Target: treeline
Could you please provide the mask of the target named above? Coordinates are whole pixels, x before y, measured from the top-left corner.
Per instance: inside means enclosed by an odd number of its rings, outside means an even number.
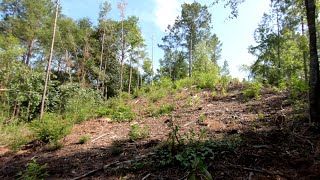
[[[46,111],[53,112],[59,112],[63,111],[65,95],[79,88],[94,90],[104,98],[112,97],[123,91],[130,92],[142,85],[151,73],[151,63],[147,55],[144,42],[138,22],[138,18],[134,16],[125,17],[126,1],[121,1],[118,5],[122,20],[116,21],[109,18],[111,6],[108,2],[101,4],[97,26],[94,26],[90,19],[84,18],[76,21],[60,13],[57,26],[49,86],[49,91],[46,101]],[[0,30],[0,83],[1,121],[9,122],[14,119],[20,119],[29,121],[37,117],[39,113],[44,81],[44,72],[48,61],[51,42],[55,10],[55,4],[50,0],[3,0],[0,5],[1,19]],[[144,68],[148,73],[144,73],[138,69]]]

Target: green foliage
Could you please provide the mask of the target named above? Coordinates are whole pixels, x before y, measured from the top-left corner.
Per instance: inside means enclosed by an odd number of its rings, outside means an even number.
[[[184,88],[192,88],[190,87],[196,83],[194,82],[193,78],[185,77],[187,78],[185,78],[175,81],[176,88],[180,90]]]
[[[158,108],[157,108],[153,105],[150,106],[147,110],[147,115],[150,117],[156,117],[167,114],[172,113],[170,112],[174,111],[175,107],[173,104],[164,104],[162,105]]]
[[[91,118],[95,117],[96,115],[95,111],[99,105],[100,105],[102,100],[100,96],[96,91],[89,89],[83,89],[81,88],[68,99],[64,116],[67,119],[69,119],[77,123],[82,122]]]
[[[293,78],[290,83],[290,98],[295,99],[300,99],[302,95],[308,94],[307,93],[309,89],[308,85],[306,84],[304,80],[296,78]]]
[[[188,176],[188,180],[196,180],[196,175],[200,173],[205,179],[209,180],[213,180],[212,175],[208,172],[207,167],[201,159],[197,158],[195,158],[192,162],[190,173]]]
[[[159,108],[158,114],[162,115],[163,114],[168,114],[172,112],[172,110],[173,112],[175,108],[173,104],[163,104],[162,106],[161,104],[160,110]]]
[[[262,83],[258,82],[254,82],[250,84],[249,85],[243,93],[246,98],[259,98],[261,91],[263,87]]]
[[[189,96],[187,99],[185,106],[187,107],[191,107],[197,105],[199,105],[201,101],[201,98],[198,96]]]
[[[113,112],[111,116],[112,120],[116,122],[129,122],[133,120],[136,116],[134,112],[132,112],[130,107],[121,106],[117,108],[116,111]]]
[[[89,137],[88,135],[84,135],[82,136],[81,136],[78,142],[80,144],[85,144],[87,141],[88,143]]]
[[[189,174],[191,179],[196,177],[196,174],[200,174],[208,179],[212,179],[211,174],[207,170],[206,166],[204,162],[208,161],[212,161],[215,156],[219,156],[228,151],[234,151],[234,149],[242,143],[242,141],[239,135],[228,136],[221,140],[206,140],[206,131],[207,130],[203,129],[198,132],[191,129],[190,131],[181,136],[180,132],[180,128],[174,121],[173,116],[168,124],[170,131],[168,135],[168,141],[157,148],[152,158],[152,164],[157,164],[154,166],[167,167],[173,165],[177,165],[189,170]]]
[[[145,139],[149,136],[150,132],[149,134],[149,127],[147,126],[141,127],[137,124],[131,124],[131,127],[128,135],[130,139],[130,140],[135,141]]]
[[[29,164],[28,162],[26,169],[23,171],[17,174],[19,180],[43,180],[48,174],[46,170],[45,170],[47,166],[46,164],[42,165],[38,164],[36,160],[34,158]]]
[[[65,120],[59,115],[51,113],[45,113],[44,115],[43,122],[40,122],[35,120],[32,122],[31,127],[33,130],[36,136],[36,138],[46,143],[55,143],[62,138],[69,134],[71,127],[73,123],[69,121]]]
[[[163,88],[161,88],[157,90],[152,90],[152,91],[148,93],[148,97],[150,101],[154,103],[155,102],[156,102],[167,95],[167,90]]]
[[[218,78],[217,74],[210,72],[203,72],[195,74],[193,78],[194,78],[194,82],[196,82],[197,87],[201,89],[213,89],[217,83],[218,82]]]
[[[222,77],[221,75],[220,82],[221,86],[225,89],[227,89],[231,82],[232,77],[229,75],[223,75]]]
[[[26,124],[22,123],[13,122],[13,123],[6,125],[4,125],[0,126],[0,136],[2,137],[0,140],[0,144],[3,145],[7,145],[11,150],[15,151],[20,149],[22,145],[23,145],[31,141],[33,135],[29,128]]]

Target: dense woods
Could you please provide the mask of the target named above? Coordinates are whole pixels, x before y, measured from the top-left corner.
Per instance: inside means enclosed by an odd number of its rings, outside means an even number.
[[[130,143],[156,136],[148,131],[161,125],[151,123],[152,127],[147,126],[150,117],[167,126],[168,141],[159,146],[160,150],[150,154],[152,160],[144,165],[159,164],[163,167],[177,165],[188,170],[186,177],[193,179],[199,178],[213,179],[208,163],[209,156],[235,152],[247,136],[241,128],[248,125],[247,122],[229,122],[231,118],[240,121],[252,116],[263,125],[253,124],[248,130],[256,132],[259,126],[267,127],[267,121],[277,129],[260,138],[269,138],[268,134],[277,133],[283,135],[295,130],[299,131],[308,126],[303,133],[310,129],[317,129],[313,140],[303,136],[299,137],[311,145],[314,156],[319,156],[314,148],[319,126],[320,114],[319,31],[319,1],[309,0],[270,0],[270,11],[264,14],[253,35],[256,43],[248,47],[248,52],[256,58],[252,64],[243,64],[239,69],[247,73],[249,77],[241,80],[230,75],[229,61],[222,58],[223,43],[212,29],[216,24],[212,22],[211,7],[218,3],[222,3],[231,9],[230,16],[226,19],[231,20],[239,16],[238,8],[245,0],[214,0],[205,5],[197,2],[181,4],[181,11],[172,25],[168,26],[158,46],[164,53],[161,59],[154,60],[152,54],[148,54],[146,42],[142,34],[139,17],[127,15],[128,2],[120,0],[115,8],[107,1],[101,3],[97,24],[93,24],[93,20],[88,18],[76,20],[63,14],[60,0],[1,0],[0,8],[0,151],[2,146],[10,149],[14,152],[40,142],[50,151],[62,148],[66,136],[73,132],[73,128],[88,120],[106,121],[116,128],[117,123],[126,128]],[[184,130],[191,124],[213,126],[207,121],[212,113],[210,107],[222,108],[227,107],[212,114],[224,120],[217,120],[219,128],[211,133],[199,128]],[[213,140],[208,136],[226,129],[225,139],[217,138]],[[200,110],[203,114],[188,114],[197,121],[190,119],[178,121],[184,114]],[[253,171],[273,175],[286,175],[254,168]],[[117,9],[119,20],[112,19],[110,13],[112,8]],[[19,174],[23,180],[30,178],[28,167],[24,172]],[[77,144],[85,144],[90,137],[82,136]],[[280,103],[279,107],[267,100],[274,97]],[[230,108],[239,110],[229,118]],[[32,161],[39,171],[46,168]],[[296,142],[298,135],[293,134],[291,140]],[[154,67],[154,61],[159,61],[160,67]],[[105,134],[92,140],[91,143],[105,136]],[[31,177],[41,179],[43,174]],[[251,100],[259,109],[254,110]],[[227,104],[234,101],[240,102],[235,104]],[[255,148],[266,146],[258,144]],[[251,106],[246,109],[241,106]],[[216,106],[216,102],[223,103]],[[240,129],[234,129],[233,125]]]

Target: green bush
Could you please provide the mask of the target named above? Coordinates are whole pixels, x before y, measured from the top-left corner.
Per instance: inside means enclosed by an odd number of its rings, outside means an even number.
[[[202,73],[204,72],[195,74],[193,78],[195,83],[196,83],[197,87],[201,89],[213,89],[217,83],[218,81],[218,76],[213,73]]]
[[[47,143],[52,142],[54,143],[69,134],[72,126],[72,122],[62,119],[62,117],[56,114],[50,113],[46,113],[43,118],[43,122],[38,122],[40,121],[35,120],[32,122],[31,127],[35,133],[37,139],[42,140],[40,141]]]
[[[0,127],[0,137],[1,135],[0,141],[0,145],[7,145],[11,150],[15,151],[20,149],[22,145],[23,145],[31,141],[33,135],[29,128],[26,124],[13,123],[8,125]]]
[[[290,83],[290,97],[293,99],[300,99],[301,95],[306,94],[308,92],[308,88],[309,88],[307,84],[306,84],[304,80],[296,78],[293,78]]]
[[[119,95],[119,96],[122,100],[127,101],[132,99],[132,95],[126,92],[121,92]]]
[[[102,104],[102,100],[100,95],[95,91],[87,89],[80,89],[77,93],[70,98],[68,99],[65,112],[64,115],[65,119],[69,119],[77,123],[79,123],[94,117],[96,117],[95,109],[101,105]]]
[[[150,117],[157,117],[162,115],[171,113],[175,108],[173,104],[164,104],[159,107],[161,108],[157,108],[154,106],[150,106],[147,110],[147,115]]]
[[[192,85],[194,85],[194,80],[191,78],[188,77],[186,78],[175,81],[176,89],[179,89],[180,90],[184,88],[191,88]]]
[[[128,135],[129,135],[130,140],[134,141],[138,140],[145,139],[149,136],[149,126],[148,128],[147,126],[141,127],[137,124],[133,124],[132,123],[131,128]]]
[[[154,103],[155,102],[156,102],[167,95],[167,90],[163,88],[156,90],[154,90],[148,93],[148,97],[150,101]]]
[[[227,89],[231,82],[232,77],[228,75],[223,75],[220,79],[221,86],[225,89]]]
[[[46,164],[42,165],[39,165],[34,158],[29,164],[28,162],[26,169],[18,174],[19,180],[43,180],[48,174],[46,170],[45,170],[47,166]]]
[[[261,91],[263,86],[262,83],[258,82],[254,82],[250,84],[245,91],[243,91],[244,96],[247,98],[259,98],[260,96]]]
[[[173,112],[175,108],[173,104],[163,104],[160,108],[158,112],[158,114],[162,115],[163,114],[168,114],[172,112],[172,110]]]
[[[122,106],[118,107],[114,112],[113,110],[111,117],[113,121],[118,122],[129,122],[133,120],[136,116],[134,112],[132,112],[130,107]]]

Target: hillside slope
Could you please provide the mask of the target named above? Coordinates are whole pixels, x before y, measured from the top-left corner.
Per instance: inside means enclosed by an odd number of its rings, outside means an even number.
[[[288,102],[285,94],[266,89],[259,99],[246,101],[241,92],[241,87],[236,87],[225,96],[219,95],[212,96],[211,92],[185,89],[175,95],[169,95],[155,102],[151,108],[146,98],[142,97],[130,100],[126,104],[132,107],[137,116],[133,122],[141,126],[149,127],[149,138],[134,141],[129,138],[130,122],[115,123],[106,118],[93,119],[74,126],[72,133],[63,139],[64,148],[54,151],[49,151],[41,144],[34,143],[30,144],[23,150],[16,153],[9,152],[1,154],[0,165],[0,179],[15,179],[16,174],[25,169],[27,163],[34,159],[40,164],[47,164],[46,168],[48,173],[47,179],[72,179],[85,175],[84,179],[186,179],[192,171],[177,165],[173,164],[160,168],[154,164],[147,162],[154,162],[151,157],[160,158],[159,154],[173,131],[173,127],[178,127],[177,134],[183,139],[198,139],[198,132],[204,132],[206,140],[227,142],[228,149],[213,149],[214,158],[204,160],[207,169],[214,179],[320,179],[320,136],[316,126],[310,126],[301,121],[295,121],[296,116],[292,107]],[[170,105],[175,108],[171,113],[155,114],[152,108],[157,108],[166,105]],[[79,144],[79,139],[84,136],[89,136],[89,141],[84,144]],[[198,178],[205,179],[197,170]]]

